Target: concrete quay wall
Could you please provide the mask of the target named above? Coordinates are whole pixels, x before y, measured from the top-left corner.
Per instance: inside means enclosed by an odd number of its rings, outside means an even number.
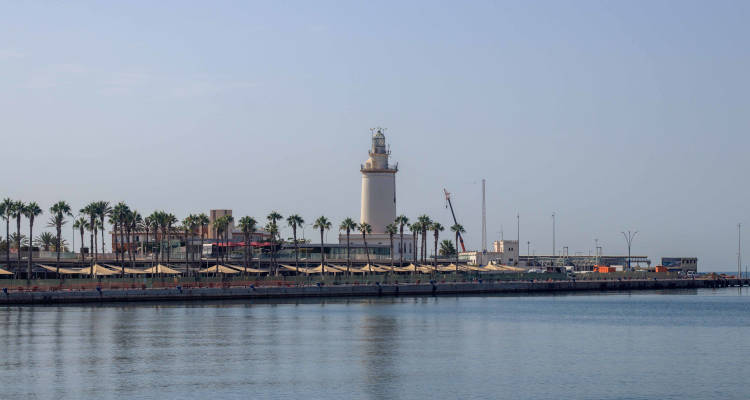
[[[436,295],[485,294],[587,291],[620,291],[666,289],[712,288],[748,284],[748,280],[726,279],[676,279],[674,280],[572,281],[533,282],[526,281],[494,282],[398,284],[363,285],[256,287],[142,289],[59,291],[25,291],[0,293],[0,305],[35,305],[104,302],[173,301],[225,300],[238,299],[311,298],[339,297]]]

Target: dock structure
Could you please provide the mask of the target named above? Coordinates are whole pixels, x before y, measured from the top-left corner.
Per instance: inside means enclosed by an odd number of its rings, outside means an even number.
[[[472,295],[497,294],[552,293],[609,291],[664,290],[714,288],[748,285],[749,279],[718,279],[667,279],[567,281],[506,281],[442,282],[432,281],[428,283],[348,285],[286,285],[281,282],[273,286],[256,286],[252,284],[230,287],[195,287],[177,286],[168,288],[146,289],[112,289],[45,291],[10,291],[4,288],[0,294],[0,305],[36,305],[86,303],[176,301],[237,300],[313,298],[404,296]]]

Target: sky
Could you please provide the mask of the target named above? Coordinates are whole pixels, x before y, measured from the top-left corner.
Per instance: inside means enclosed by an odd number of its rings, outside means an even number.
[[[700,271],[737,269],[737,223],[750,227],[750,189],[748,185],[750,130],[750,2],[633,1],[405,2],[254,2],[248,1],[0,2],[0,142],[2,157],[0,196],[38,202],[45,211],[57,200],[67,200],[76,211],[92,200],[124,201],[144,215],[161,208],[181,217],[213,208],[231,208],[236,217],[247,215],[263,220],[271,210],[302,215],[308,223],[304,234],[314,239],[311,221],[323,214],[338,224],[345,217],[359,218],[361,178],[359,167],[367,157],[371,127],[382,126],[400,169],[397,178],[398,212],[412,218],[425,213],[447,226],[453,224],[441,190],[450,190],[469,248],[481,248],[481,179],[486,179],[488,240],[516,238],[516,215],[520,215],[522,253],[552,253],[552,213],[556,214],[556,248],[589,255],[597,238],[605,254],[627,254],[623,231],[638,231],[632,253],[649,256],[656,265],[663,256],[698,256]],[[744,250],[743,265],[750,264],[750,252]]]

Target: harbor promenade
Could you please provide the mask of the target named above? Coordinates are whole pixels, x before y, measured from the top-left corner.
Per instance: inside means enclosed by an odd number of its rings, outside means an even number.
[[[99,287],[76,290],[13,290],[3,289],[0,293],[0,305],[32,305],[119,302],[227,300],[240,299],[278,299],[376,296],[424,296],[498,294],[545,293],[587,291],[617,291],[712,288],[746,285],[750,282],[746,279],[645,279],[576,281],[572,280],[552,281],[496,281],[448,282],[436,281],[413,283],[326,285],[317,284],[305,285],[287,283],[280,281],[273,284],[266,282],[264,287],[251,282],[238,286],[221,285],[210,287],[198,287],[186,285],[158,288],[126,288],[110,289]]]

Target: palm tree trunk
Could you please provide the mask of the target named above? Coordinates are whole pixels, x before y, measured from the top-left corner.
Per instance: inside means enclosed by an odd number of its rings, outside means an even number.
[[[349,249],[349,229],[347,229],[346,232],[346,272],[347,276],[352,274],[350,270],[349,269],[351,268],[352,264],[352,257],[351,252]]]
[[[9,216],[6,220],[6,264],[9,264],[10,254],[10,246],[9,225]]]
[[[20,268],[21,264],[21,236],[20,231],[21,219],[20,215],[16,218],[17,222],[17,268]]]
[[[56,228],[57,237],[56,242],[56,272],[59,277],[59,266],[60,262],[61,244],[61,225],[57,223]]]
[[[322,277],[325,271],[325,263],[324,242],[324,231],[321,227],[320,231],[321,243],[321,269],[322,267],[321,273],[321,277]]]
[[[458,246],[458,240],[459,232],[457,230],[455,237],[456,246],[455,244],[456,262],[455,264],[456,266],[456,272],[457,274],[459,269],[458,266],[459,261]]]
[[[372,267],[370,262],[370,258],[369,251],[366,239],[366,232],[365,234],[363,230],[363,240],[366,252],[366,255],[368,267],[370,271],[371,273],[372,271]]]
[[[439,237],[437,231],[436,232],[435,236],[434,249],[434,270],[437,271],[437,257],[438,255],[437,250]]]
[[[404,237],[403,232],[403,225],[401,225],[400,228],[400,239],[399,246],[400,258],[400,262],[399,267],[402,268],[403,266],[403,255],[404,245],[403,241]]]
[[[295,245],[295,263],[296,275],[299,275],[298,264],[298,245],[296,231],[296,225],[294,225],[293,228],[293,237]]]
[[[28,252],[28,256],[27,279],[27,286],[31,285],[30,284],[31,277],[32,271],[32,260],[33,254],[32,243],[31,239],[29,241]],[[33,237],[33,219],[30,219],[29,232],[29,238],[34,238]]]

